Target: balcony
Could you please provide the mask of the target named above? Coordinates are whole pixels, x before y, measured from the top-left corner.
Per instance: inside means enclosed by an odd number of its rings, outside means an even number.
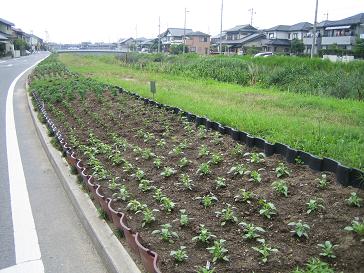
[[[355,43],[355,37],[353,36],[335,36],[331,37],[322,37],[322,41],[321,44],[324,45],[330,45],[334,44],[343,45],[351,45]]]

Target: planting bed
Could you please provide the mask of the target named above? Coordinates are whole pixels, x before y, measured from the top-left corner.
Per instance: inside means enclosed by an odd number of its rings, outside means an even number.
[[[31,88],[45,103],[45,108],[68,144],[82,161],[88,173],[94,177],[94,182],[100,185],[97,193],[113,200],[109,205],[115,210],[125,213],[125,222],[131,230],[139,232],[139,242],[159,255],[158,267],[161,272],[196,272],[209,261],[215,270],[203,272],[293,272],[298,266],[304,270],[306,263],[314,264],[312,257],[319,258],[335,271],[354,272],[364,272],[363,250],[364,227],[357,233],[345,229],[357,216],[363,225],[364,209],[355,205],[362,205],[363,191],[353,188],[339,186],[333,174],[314,171],[301,164],[301,159],[297,158],[294,164],[288,163],[279,154],[267,158],[258,150],[240,144],[228,136],[207,129],[203,126],[196,127],[184,117],[147,104],[125,93],[119,93],[117,89],[99,84],[71,73],[51,59],[37,69],[31,79]],[[324,252],[318,245],[326,241],[338,246],[333,248],[336,259],[319,255]],[[170,251],[177,251],[183,245],[189,258],[179,263],[170,255]],[[202,229],[201,224],[215,236],[203,243],[196,238]],[[210,254],[211,248],[221,239],[226,240],[222,244],[225,250],[221,256]],[[309,227],[303,234],[293,232],[293,222],[300,224],[301,222]],[[170,242],[161,240],[161,231],[166,232],[165,224],[169,224],[172,235]],[[257,230],[254,238],[247,238],[247,223],[262,228]],[[181,226],[181,213],[191,218],[188,224]],[[266,254],[271,246],[271,252],[265,261],[260,252],[265,246]],[[154,216],[154,221],[145,221],[147,213]],[[327,269],[313,272],[334,272]],[[275,190],[281,185],[281,192]],[[288,187],[286,197],[284,186]],[[347,201],[351,196],[352,205]],[[264,243],[256,239],[265,239]]]

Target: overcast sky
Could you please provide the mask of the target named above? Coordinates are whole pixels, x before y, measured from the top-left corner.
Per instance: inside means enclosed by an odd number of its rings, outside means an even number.
[[[201,31],[213,35],[220,33],[220,16],[221,0],[131,0],[127,1],[119,0],[104,0],[100,1],[88,0],[64,0],[60,1],[32,0],[4,1],[0,5],[0,17],[13,23],[27,32],[31,32],[40,37],[46,39],[46,30],[49,34],[50,42],[73,43],[84,41],[99,42],[114,42],[121,38],[138,36],[150,38],[158,36],[158,17],[160,16],[162,33],[167,27],[175,27],[184,28],[184,11],[187,7],[187,28],[191,28],[195,31]],[[315,0],[224,0],[223,23],[223,30],[242,24],[249,24],[251,19],[249,9],[254,8],[253,26],[260,28],[269,28],[279,24],[291,25],[296,23],[305,21],[313,23],[314,19]],[[364,12],[364,0],[319,0],[318,21],[322,21],[328,16],[328,20],[337,20]]]

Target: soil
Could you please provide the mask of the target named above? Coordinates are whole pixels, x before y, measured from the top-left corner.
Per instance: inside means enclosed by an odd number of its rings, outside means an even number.
[[[334,250],[337,259],[320,258],[338,271],[353,272],[364,272],[364,244],[359,236],[344,230],[354,218],[364,216],[364,209],[350,206],[345,202],[352,192],[357,192],[360,197],[364,198],[363,191],[352,188],[345,188],[336,183],[335,175],[326,172],[329,185],[326,189],[319,189],[317,180],[323,173],[314,171],[303,165],[286,163],[282,157],[277,155],[265,158],[263,163],[250,163],[247,156],[233,154],[233,150],[237,143],[228,136],[220,135],[221,143],[213,144],[217,132],[207,131],[204,138],[199,137],[199,130],[191,123],[192,131],[188,132],[184,127],[181,117],[137,100],[126,94],[116,96],[107,93],[101,98],[89,93],[84,101],[76,100],[70,102],[71,108],[62,102],[47,109],[68,140],[73,133],[81,144],[89,145],[88,134],[91,132],[104,143],[114,145],[109,133],[115,133],[134,147],[150,148],[155,155],[162,157],[162,167],[158,170],[153,163],[153,159],[147,160],[136,154],[130,146],[125,151],[121,150],[122,156],[134,166],[143,170],[154,186],[162,189],[163,193],[177,204],[171,213],[163,211],[153,196],[154,191],[144,192],[138,189],[138,182],[136,178],[123,171],[122,165],[113,165],[106,155],[98,154],[98,158],[109,173],[109,177],[120,177],[133,197],[152,209],[159,209],[154,223],[142,227],[142,215],[126,211],[127,202],[118,201],[115,207],[126,213],[128,225],[134,230],[139,232],[146,246],[157,252],[160,257],[159,267],[163,273],[182,272],[196,272],[197,266],[203,266],[213,258],[206,248],[213,245],[212,241],[206,245],[192,240],[198,233],[199,225],[203,224],[219,239],[224,239],[228,250],[229,262],[219,261],[213,264],[217,272],[290,272],[298,266],[303,267],[311,257],[320,257],[321,250],[317,245],[328,240],[337,246]],[[251,248],[260,244],[254,240],[243,239],[243,228],[237,224],[242,221],[261,227],[266,231],[262,236],[268,244],[279,251],[270,255],[267,262],[263,263],[259,254]],[[277,180],[275,169],[281,161],[290,169],[290,176],[282,178],[288,185],[288,197],[283,196],[275,191],[271,184]],[[211,173],[207,175],[200,175],[197,171],[200,165],[209,161],[211,156],[199,156],[199,150],[202,145],[206,146],[211,153],[222,155],[223,161],[218,165],[210,165]],[[250,175],[237,176],[227,173],[235,164],[244,164],[249,171],[260,169],[262,180],[259,184],[249,181]],[[162,242],[158,236],[151,233],[165,223],[170,223],[179,236],[174,243]],[[223,227],[215,212],[224,209],[226,203],[232,204],[238,223],[228,223]],[[301,220],[310,226],[307,239],[301,239],[291,233],[292,228],[287,224]],[[266,200],[273,203],[277,209],[277,214],[268,219],[259,214],[260,207],[259,200]],[[177,250],[181,245],[186,247],[188,258],[186,262],[176,263],[170,255],[170,250]],[[240,189],[245,189],[255,193],[251,203],[236,202],[234,198]],[[212,207],[205,208],[194,198],[203,196],[212,192],[218,199]],[[308,214],[306,202],[314,198],[323,200],[324,209]],[[189,175],[195,185],[192,191],[183,188],[179,183],[179,176],[184,173]],[[180,209],[185,209],[192,218],[191,223],[185,227],[180,227],[178,221]],[[172,149],[184,141],[189,143],[182,155],[171,154]],[[172,167],[178,172],[167,179],[161,175],[164,166]],[[108,179],[98,181],[102,186],[103,193],[111,198],[113,193],[108,187]],[[147,141],[137,135],[140,129],[153,134],[155,138]],[[216,188],[215,178],[224,176],[227,187]],[[192,162],[186,167],[181,169],[177,163],[184,156]],[[74,148],[78,156],[87,162],[87,158],[80,150],[77,144]],[[243,153],[262,152],[242,145]],[[164,147],[157,146],[157,140],[164,138],[166,143]],[[67,122],[61,119],[59,113],[56,108],[67,117]],[[170,128],[169,135],[164,134],[168,126]]]

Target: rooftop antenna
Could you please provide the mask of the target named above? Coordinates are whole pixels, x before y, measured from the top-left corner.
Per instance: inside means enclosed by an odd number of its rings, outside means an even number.
[[[326,21],[328,21],[329,13],[328,12],[323,14],[326,18]]]
[[[253,17],[256,13],[254,10],[254,8],[252,8],[248,10],[250,13],[251,18],[250,23],[251,27],[253,24]]]

